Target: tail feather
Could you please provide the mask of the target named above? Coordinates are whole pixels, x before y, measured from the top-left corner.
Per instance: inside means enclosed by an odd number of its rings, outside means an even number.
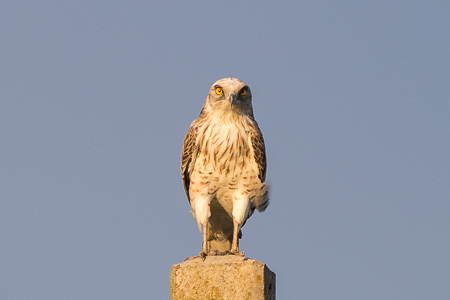
[[[266,183],[262,185],[261,188],[255,197],[254,203],[254,207],[260,212],[262,212],[268,207],[269,203],[269,185]]]
[[[216,239],[209,241],[209,247],[210,251],[216,251],[221,253],[232,250],[231,249],[231,241],[226,239]]]

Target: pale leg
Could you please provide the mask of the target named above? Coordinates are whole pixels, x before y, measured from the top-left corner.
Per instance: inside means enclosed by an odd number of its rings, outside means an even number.
[[[238,222],[233,218],[233,238],[232,242],[231,253],[233,253],[235,254],[239,253],[239,248],[238,235],[240,227]]]
[[[238,236],[240,228],[246,219],[248,215],[250,204],[247,193],[245,192],[239,191],[234,194],[233,199],[233,209],[232,213],[233,217],[233,238],[232,243],[231,252],[235,254],[239,253],[239,249]]]
[[[203,236],[202,251],[200,254],[201,256],[207,254],[209,251],[209,249],[207,241],[208,232],[209,228],[208,224],[208,220],[207,220],[202,224],[203,230]]]
[[[204,256],[209,252],[207,240],[209,232],[209,226],[208,224],[211,213],[210,210],[210,201],[211,201],[210,197],[199,197],[190,202],[194,204],[192,208],[193,210],[194,216],[197,221],[200,231],[201,229],[203,234],[202,245],[202,250],[200,253],[201,256]]]

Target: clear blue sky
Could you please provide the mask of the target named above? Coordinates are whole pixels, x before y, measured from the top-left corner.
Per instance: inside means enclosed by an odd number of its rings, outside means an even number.
[[[265,136],[268,159],[268,179],[272,184],[271,204],[264,214],[255,213],[244,228],[241,246],[247,256],[265,262],[277,275],[277,297],[283,299],[450,299],[450,2],[444,1],[0,1],[0,299],[134,299],[168,299],[170,266],[200,252],[201,238],[183,190],[179,173],[179,159],[183,137],[191,121],[197,117],[212,82],[230,75],[246,81],[252,89],[255,115]]]

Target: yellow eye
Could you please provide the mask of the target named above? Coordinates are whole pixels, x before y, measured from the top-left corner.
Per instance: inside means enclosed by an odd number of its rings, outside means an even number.
[[[215,91],[217,95],[221,95],[223,92],[223,90],[219,87],[217,87]]]
[[[247,90],[245,88],[241,90],[240,94],[243,96],[247,94]]]

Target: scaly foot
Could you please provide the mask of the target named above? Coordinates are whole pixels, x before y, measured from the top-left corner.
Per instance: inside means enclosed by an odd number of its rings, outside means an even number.
[[[230,251],[226,250],[228,251],[224,252],[224,255],[234,255],[244,257],[245,255],[245,253],[244,252],[232,251],[232,250]]]

